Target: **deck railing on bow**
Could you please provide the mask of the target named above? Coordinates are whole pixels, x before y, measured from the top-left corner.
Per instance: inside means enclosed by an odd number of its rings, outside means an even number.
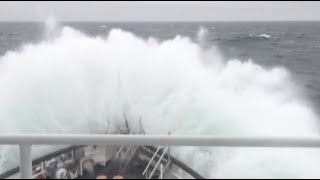
[[[31,157],[32,145],[117,145],[121,146],[124,145],[128,146],[132,145],[137,146],[200,146],[223,147],[269,147],[282,148],[286,147],[297,148],[320,148],[320,137],[251,137],[209,136],[176,136],[172,135],[168,136],[150,135],[60,135],[29,135],[0,135],[0,145],[20,145],[20,151],[21,178],[28,179],[32,179],[32,159]]]

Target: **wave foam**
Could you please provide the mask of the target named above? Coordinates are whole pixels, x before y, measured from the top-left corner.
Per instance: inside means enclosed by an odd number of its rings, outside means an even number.
[[[127,32],[117,29],[112,29],[107,37],[89,37],[72,28],[64,27],[54,39],[44,41],[40,43],[25,45],[19,52],[9,52],[0,59],[0,116],[1,122],[0,133],[104,133],[108,127],[110,132],[123,125],[122,114],[127,114],[131,127],[141,115],[144,129],[150,134],[166,134],[172,130],[174,134],[211,135],[234,135],[301,136],[318,136],[316,118],[311,108],[306,105],[290,78],[290,74],[283,68],[277,67],[268,70],[250,61],[242,62],[235,60],[224,62],[217,51],[209,48],[204,49],[198,44],[186,37],[177,36],[176,38],[163,41],[152,38],[145,40]],[[236,149],[198,148],[178,148],[175,155],[207,177],[227,177],[233,174],[238,177],[279,177],[308,177],[319,173],[313,171],[318,165],[318,154],[307,153],[294,150],[274,150],[268,151]],[[1,157],[1,168],[8,167],[8,163],[18,163],[11,148],[5,147],[0,149]],[[293,165],[291,159],[293,154],[305,159]],[[282,173],[276,172],[271,164],[279,165]]]

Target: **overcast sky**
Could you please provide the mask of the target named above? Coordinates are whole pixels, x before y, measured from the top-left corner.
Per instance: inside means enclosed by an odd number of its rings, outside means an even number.
[[[225,2],[221,1],[209,2],[136,2],[80,2],[18,2],[0,1],[0,21],[42,21],[48,17],[52,16],[61,21],[270,21],[293,20],[320,20],[320,2],[271,2],[263,2],[259,1],[253,2]]]

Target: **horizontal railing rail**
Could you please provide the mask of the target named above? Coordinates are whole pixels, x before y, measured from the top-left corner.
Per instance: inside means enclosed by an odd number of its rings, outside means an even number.
[[[127,146],[134,145],[141,146],[139,145],[158,146],[213,146],[236,147],[307,147],[320,147],[320,137],[249,137],[213,136],[194,136],[154,135],[61,135],[63,134],[55,135],[0,135],[0,145],[21,145],[25,144],[30,145],[123,145]]]
[[[201,146],[224,147],[262,147],[291,148],[320,148],[320,137],[253,137],[209,136],[176,136],[172,135],[168,136],[156,135],[74,135],[65,135],[61,134],[57,135],[36,135],[29,134],[25,135],[0,135],[0,145],[20,145],[20,155],[21,177],[25,179],[32,179],[32,162],[31,153],[32,145],[109,145],[142,146]]]

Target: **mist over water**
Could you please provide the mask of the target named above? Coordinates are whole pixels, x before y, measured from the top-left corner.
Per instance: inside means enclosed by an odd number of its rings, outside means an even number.
[[[225,61],[217,49],[206,44],[207,29],[200,28],[197,42],[186,36],[177,35],[174,39],[161,40],[156,37],[142,38],[121,29],[112,29],[107,36],[90,37],[76,29],[66,26],[58,26],[49,20],[46,36],[41,42],[34,44],[27,44],[16,51],[8,52],[0,58],[0,133],[88,133],[92,134],[115,133],[118,128],[124,126],[123,113],[127,115],[131,128],[137,124],[140,117],[147,134],[167,134],[171,131],[175,135],[215,135],[256,136],[318,136],[317,116],[304,99],[298,85],[293,82],[290,73],[283,67],[264,68],[249,60],[245,62],[234,59]],[[273,177],[285,178],[290,177],[297,178],[320,177],[320,173],[316,170],[320,157],[320,152],[316,150],[290,149],[234,148],[206,148],[190,147],[173,149],[173,154],[206,177],[268,178]],[[17,164],[18,160],[10,147],[1,147],[0,170],[6,169],[7,164]],[[36,156],[49,150],[35,148]]]

